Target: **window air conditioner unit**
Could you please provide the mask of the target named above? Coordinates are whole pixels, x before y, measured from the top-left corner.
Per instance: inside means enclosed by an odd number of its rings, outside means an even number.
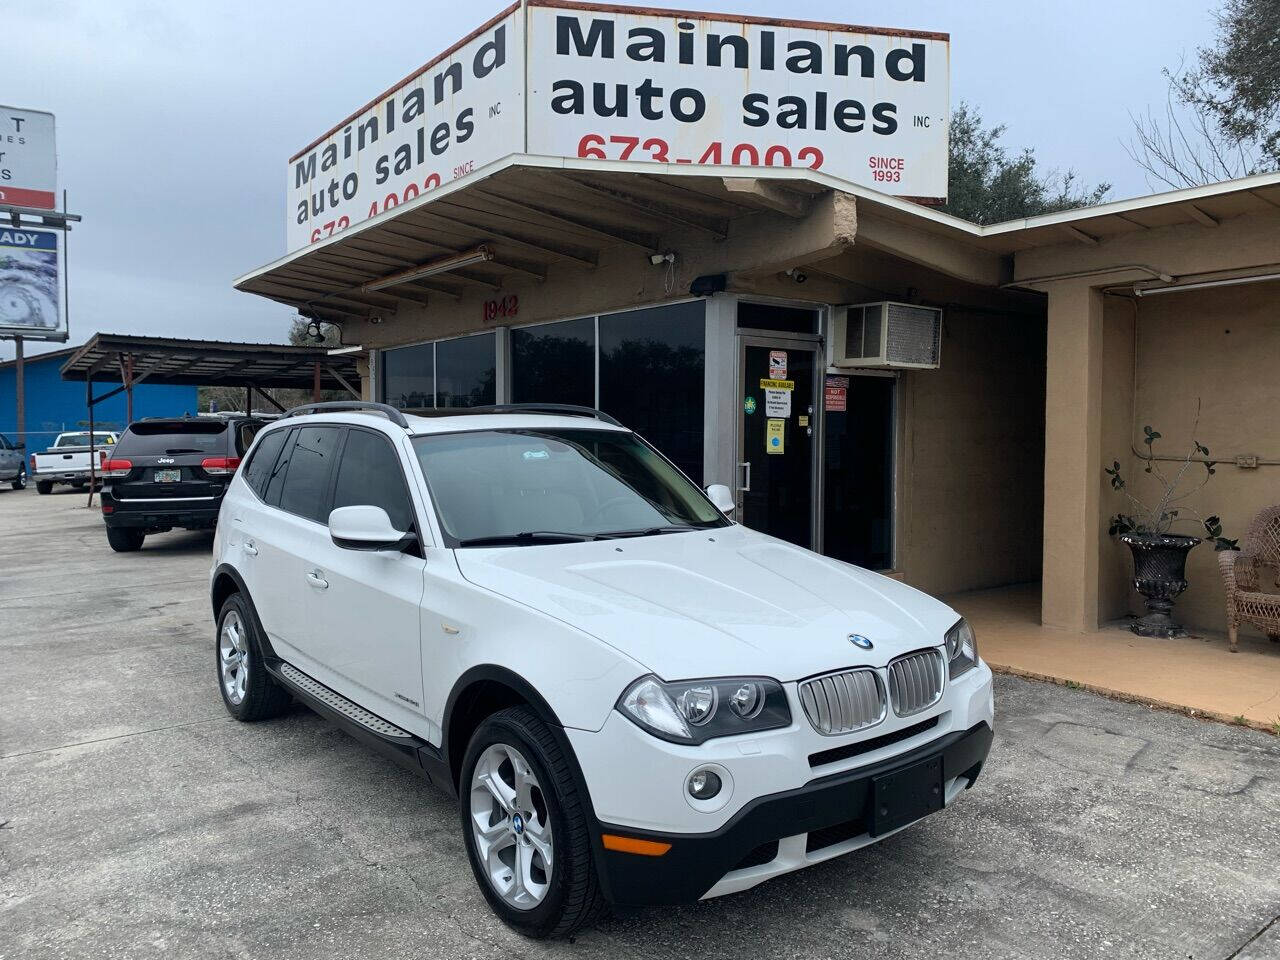
[[[942,311],[937,308],[893,302],[879,302],[838,307],[835,311],[831,343],[831,365],[843,368],[886,368],[931,369],[940,367],[941,326]]]

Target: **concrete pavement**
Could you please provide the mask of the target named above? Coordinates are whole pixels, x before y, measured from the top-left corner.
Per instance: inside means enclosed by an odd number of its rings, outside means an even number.
[[[301,708],[275,722],[245,726],[228,720],[216,691],[211,621],[206,596],[210,536],[178,533],[156,536],[138,554],[114,555],[83,494],[4,493],[0,502],[0,960],[54,957],[307,958],[483,957],[678,958],[724,957],[1175,958],[1280,958],[1280,739],[1255,731],[1215,724],[1008,676],[997,678],[997,737],[986,773],[959,804],[874,847],[719,901],[610,919],[572,942],[532,943],[509,932],[489,913],[468,869],[455,809],[443,796]]]

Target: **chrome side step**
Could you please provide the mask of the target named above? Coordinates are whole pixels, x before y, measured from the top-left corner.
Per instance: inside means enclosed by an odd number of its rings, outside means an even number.
[[[423,776],[451,796],[456,796],[452,768],[441,749],[369,711],[316,680],[291,664],[273,656],[265,659],[266,669],[301,702],[354,737],[365,742],[407,768]]]
[[[411,743],[416,739],[413,735],[370,712],[286,662],[280,662],[279,672],[289,683],[355,723],[380,736],[401,739]]]

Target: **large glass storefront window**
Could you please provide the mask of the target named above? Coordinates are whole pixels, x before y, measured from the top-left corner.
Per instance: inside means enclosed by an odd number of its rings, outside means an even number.
[[[401,409],[416,408],[430,408],[434,406],[434,344],[428,343],[385,351],[382,370],[384,402]]]
[[[595,406],[595,320],[587,318],[512,329],[510,333],[511,365],[511,398],[513,402],[533,402]]]
[[[705,302],[692,301],[600,317],[600,408],[640,434],[675,463],[698,484],[703,483],[705,331]]]
[[[489,332],[436,343],[436,406],[440,408],[452,408],[493,405],[496,401],[496,334]]]
[[[703,482],[705,302],[700,300],[594,317],[510,329],[510,393],[503,402],[560,403],[594,407],[597,394],[596,369],[599,364],[599,407],[642,435],[696,482]],[[383,350],[383,400],[398,407],[464,407],[496,404],[495,332],[485,333],[418,346]]]

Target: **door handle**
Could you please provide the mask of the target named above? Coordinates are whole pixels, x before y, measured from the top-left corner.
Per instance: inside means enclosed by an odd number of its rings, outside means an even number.
[[[751,463],[747,461],[738,463],[738,466],[741,472],[739,479],[742,481],[737,489],[742,492],[750,492],[751,488]]]
[[[257,556],[259,552],[256,547],[253,540],[247,540],[244,544],[244,552],[251,556]]]
[[[320,589],[325,589],[329,586],[328,581],[323,578],[319,569],[306,573],[306,578],[309,584]]]

